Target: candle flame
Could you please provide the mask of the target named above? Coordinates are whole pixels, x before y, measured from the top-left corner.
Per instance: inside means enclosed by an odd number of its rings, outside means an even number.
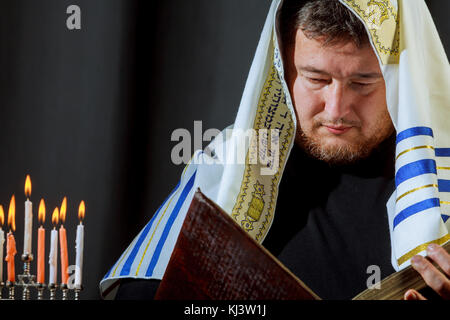
[[[38,219],[41,224],[43,224],[45,221],[46,210],[45,205],[44,199],[41,199],[40,201],[38,215]]]
[[[15,225],[15,196],[13,195],[11,199],[8,214],[8,224],[12,230],[13,231],[15,231],[16,226]]]
[[[5,215],[4,210],[2,205],[0,205],[0,222],[2,226],[3,226],[5,218]]]
[[[61,223],[63,224],[65,221],[67,209],[67,197],[64,197],[63,201],[61,205],[59,216]]]
[[[56,207],[53,212],[52,217],[52,222],[55,227],[58,224],[59,220],[59,211],[57,207]]]
[[[27,175],[25,185],[25,194],[28,199],[31,195],[32,186],[31,183],[30,175]]]
[[[82,221],[84,219],[85,213],[85,202],[83,201],[82,200],[79,206],[78,215],[80,221]]]

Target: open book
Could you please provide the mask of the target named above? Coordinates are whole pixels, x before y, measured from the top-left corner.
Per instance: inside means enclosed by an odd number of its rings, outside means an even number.
[[[227,214],[220,207],[197,190],[191,204],[164,276],[154,299],[183,300],[319,300],[321,298],[309,288],[296,276],[291,272],[267,250],[253,239]],[[420,290],[426,287],[425,283],[417,272],[409,267],[401,271],[393,274],[382,281],[379,289],[369,289],[357,295],[354,299],[402,299],[406,290],[412,288]],[[449,242],[445,247],[449,250]]]

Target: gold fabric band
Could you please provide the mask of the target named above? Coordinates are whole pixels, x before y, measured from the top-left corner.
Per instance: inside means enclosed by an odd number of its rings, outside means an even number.
[[[419,246],[400,257],[397,261],[397,262],[399,266],[401,265],[417,254],[425,250],[428,246],[429,245],[433,243],[440,245],[444,244],[445,243],[450,240],[450,234],[447,234],[441,238],[425,243]]]
[[[438,188],[438,185],[436,184],[431,184],[427,185],[413,189],[403,194],[396,199],[396,201],[397,203],[400,199],[409,194],[422,189],[432,187]]]
[[[396,160],[398,160],[398,158],[404,154],[409,152],[412,151],[420,149],[424,149],[426,148],[434,150],[435,148],[433,146],[425,145],[423,146],[419,146],[408,149],[402,152],[397,155]]]

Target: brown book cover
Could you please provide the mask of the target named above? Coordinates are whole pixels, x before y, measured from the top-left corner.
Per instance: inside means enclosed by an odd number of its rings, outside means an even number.
[[[164,276],[155,297],[158,300],[320,300],[320,297],[309,288],[269,252],[252,238],[227,214],[220,207],[197,190],[192,201]],[[420,290],[426,287],[425,283],[417,272],[409,267],[386,278],[380,284],[380,289],[369,289],[357,295],[354,299],[402,299],[406,290],[412,288]],[[448,243],[445,249],[449,249]]]
[[[263,247],[255,241],[230,217],[220,207],[197,190],[192,201],[164,276],[154,299],[185,300],[276,300],[298,299],[309,300],[320,299],[313,292]]]

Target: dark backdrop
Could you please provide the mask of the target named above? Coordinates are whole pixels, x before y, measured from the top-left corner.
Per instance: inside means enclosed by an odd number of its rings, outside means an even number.
[[[195,120],[203,120],[203,130],[210,128],[222,129],[233,122],[251,62],[270,4],[270,0],[167,0],[161,1],[153,0],[0,0],[0,202],[7,211],[11,195],[15,193],[17,202],[16,225],[17,254],[16,259],[18,274],[23,270],[19,261],[23,246],[23,190],[26,174],[30,174],[33,181],[34,229],[38,228],[37,207],[42,196],[47,204],[46,229],[51,229],[50,215],[64,196],[68,197],[68,216],[65,224],[68,234],[70,264],[74,264],[74,247],[78,202],[85,199],[87,208],[85,223],[86,232],[82,299],[98,299],[98,282],[144,225],[177,182],[184,165],[177,166],[171,163],[170,152],[176,142],[170,142],[171,133],[178,128],[187,128],[192,134]],[[450,43],[447,13],[450,8],[450,1],[434,0],[428,2],[448,53]],[[82,13],[81,30],[71,31],[66,28],[66,8],[73,3],[80,6]],[[47,231],[47,255],[50,235]],[[36,233],[33,240],[36,255]],[[37,272],[34,262],[32,272]]]

